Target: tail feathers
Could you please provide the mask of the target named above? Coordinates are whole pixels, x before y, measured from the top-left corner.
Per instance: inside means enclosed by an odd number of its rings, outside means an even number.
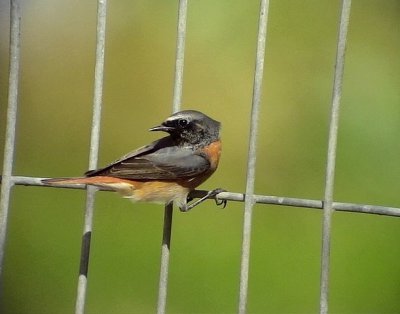
[[[84,181],[88,181],[87,178],[83,177],[77,177],[73,178],[53,178],[40,180],[45,184],[49,185],[68,184],[88,184],[90,183]]]
[[[56,178],[44,179],[41,181],[45,184],[51,185],[66,184],[75,184],[96,185],[106,185],[122,183],[128,183],[132,185],[132,181],[116,178],[112,177],[100,176],[95,176],[93,177],[84,177],[62,178]]]
[[[79,184],[96,186],[103,189],[112,191],[116,191],[120,193],[125,197],[132,197],[132,192],[135,188],[135,184],[138,182],[128,180],[111,177],[101,176],[96,176],[94,177],[86,177],[64,178],[57,178],[43,179],[42,182],[46,185],[55,187],[61,185],[77,185]]]

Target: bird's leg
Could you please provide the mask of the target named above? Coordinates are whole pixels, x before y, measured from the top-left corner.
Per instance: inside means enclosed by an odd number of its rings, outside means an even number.
[[[218,188],[208,192],[205,196],[192,203],[188,205],[184,208],[181,208],[181,211],[188,211],[208,199],[214,197],[216,197],[219,193],[224,192],[226,191],[220,188]],[[215,201],[218,206],[223,204],[223,208],[225,208],[227,201],[225,200],[220,200],[216,198]]]

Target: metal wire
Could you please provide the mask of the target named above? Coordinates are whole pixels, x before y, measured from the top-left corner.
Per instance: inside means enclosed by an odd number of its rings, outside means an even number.
[[[17,111],[19,79],[20,53],[20,28],[21,12],[19,0],[11,0],[10,13],[10,55],[9,76],[8,105],[6,127],[6,135],[4,153],[3,170],[0,197],[0,277],[2,273],[6,236],[11,189],[13,185],[12,177],[13,161],[15,146],[15,138]]]
[[[175,112],[179,111],[181,106],[183,86],[183,77],[185,46],[186,31],[187,11],[188,4],[187,0],[180,0],[179,3],[177,35],[176,51],[175,70],[174,86],[173,99],[172,111]]]
[[[89,159],[89,169],[95,169],[97,166],[99,147],[100,129],[103,87],[104,69],[105,34],[106,26],[106,20],[107,0],[98,0],[97,15],[97,32],[96,55],[94,82],[93,115],[92,120],[91,137]],[[77,294],[75,309],[75,314],[83,314],[85,309],[87,286],[91,238],[93,226],[93,222],[94,204],[96,187],[88,187],[87,191],[83,233],[82,240],[80,266],[78,281]]]
[[[187,13],[187,0],[180,0],[179,3],[178,15],[177,38],[176,48],[175,71],[174,85],[173,98],[172,111],[176,112],[180,110],[182,97],[183,83],[184,56],[185,48],[186,27]],[[161,251],[160,273],[157,309],[157,314],[162,314],[166,312],[166,307],[168,283],[169,260],[170,256],[170,249],[173,213],[173,207],[171,203],[165,207],[164,216],[163,236]]]
[[[242,314],[246,313],[248,286],[249,267],[252,221],[252,214],[254,202],[254,190],[257,140],[259,109],[261,100],[261,96],[263,75],[267,25],[269,2],[268,0],[262,0],[260,6],[260,10],[256,60],[252,104],[250,128],[249,151],[248,156],[244,214],[241,265],[240,277],[239,300],[238,312]]]
[[[259,195],[255,194],[253,198],[254,203],[276,205],[315,209],[323,209],[324,204],[324,200],[317,200],[297,198],[282,196],[277,196]],[[400,208],[396,207],[352,203],[338,202],[332,202],[332,208],[336,211],[351,212],[356,213],[382,215],[396,217],[400,217]],[[43,184],[41,180],[49,178],[43,178],[19,176],[12,176],[11,179],[13,185],[36,186],[50,187]],[[236,201],[239,202],[244,202],[246,194],[233,192],[222,192],[217,195],[218,200]],[[61,184],[56,186],[51,186],[51,188],[60,188],[85,189],[86,185],[75,185]],[[210,191],[200,190],[194,190],[189,197],[200,198],[206,195]],[[100,191],[112,191],[111,189],[101,188]]]
[[[247,304],[252,218],[252,210],[255,203],[323,209],[323,221],[320,296],[320,314],[328,313],[329,264],[332,216],[333,211],[365,213],[400,217],[400,208],[352,203],[333,202],[335,164],[340,101],[341,97],[347,32],[350,14],[351,0],[343,0],[341,13],[333,90],[328,146],[324,200],[315,200],[263,195],[255,195],[254,191],[258,122],[264,62],[267,27],[269,0],[261,0],[256,61],[251,116],[251,123],[247,169],[246,189],[245,193],[221,192],[217,199],[244,202],[243,234],[238,313],[245,313]],[[15,185],[46,186],[40,181],[45,178],[12,176],[18,97],[20,46],[20,25],[21,13],[19,0],[11,0],[10,39],[10,58],[8,104],[5,148],[4,153],[3,174],[0,178],[1,183],[0,206],[0,276],[2,272],[11,189]],[[98,0],[97,38],[92,127],[89,163],[90,170],[96,168],[98,157],[103,84],[106,14],[107,0]],[[82,245],[80,271],[78,283],[75,313],[84,314],[87,286],[91,232],[92,228],[94,199],[96,188],[88,187]],[[185,40],[186,32],[187,0],[180,0],[179,4],[175,74],[172,111],[179,111],[182,97]],[[173,210],[172,206],[166,206],[165,210],[158,298],[157,313],[166,313],[166,307]],[[85,189],[85,185],[59,185],[60,188],[72,188]],[[208,191],[193,191],[191,197],[203,197]]]
[[[170,204],[165,206],[164,218],[163,233],[161,253],[160,271],[158,296],[157,311],[158,314],[165,313],[166,309],[166,304],[167,296],[169,265],[170,250],[172,227],[173,210],[173,206],[174,205]]]
[[[331,116],[328,144],[325,190],[323,209],[324,210],[323,219],[322,244],[321,261],[320,301],[320,313],[324,314],[328,313],[329,274],[330,257],[331,223],[332,221],[334,182],[337,140],[340,102],[341,98],[345,56],[345,52],[348,26],[350,14],[351,0],[343,0],[340,21],[335,71],[333,89]]]

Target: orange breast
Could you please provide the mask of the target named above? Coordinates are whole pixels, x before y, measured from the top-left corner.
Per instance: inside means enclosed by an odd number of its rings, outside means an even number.
[[[203,149],[203,154],[204,152],[207,156],[207,157],[210,162],[210,166],[209,170],[199,176],[195,178],[191,178],[188,180],[181,180],[179,183],[184,186],[192,190],[194,189],[208,179],[215,171],[217,169],[221,153],[221,141],[217,141],[212,143]]]
[[[209,170],[215,171],[218,165],[221,153],[222,147],[221,141],[219,140],[218,140],[205,147],[204,150],[205,154],[207,155],[209,159],[211,164],[210,167],[211,169]]]

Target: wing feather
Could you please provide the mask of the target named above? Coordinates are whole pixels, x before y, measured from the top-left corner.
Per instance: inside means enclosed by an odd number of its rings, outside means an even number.
[[[208,170],[211,165],[205,157],[189,148],[177,147],[170,137],[166,137],[140,148],[126,155],[107,166],[103,168],[87,172],[85,176],[110,176],[124,179],[137,180],[171,180],[179,178],[188,178],[196,176]]]

